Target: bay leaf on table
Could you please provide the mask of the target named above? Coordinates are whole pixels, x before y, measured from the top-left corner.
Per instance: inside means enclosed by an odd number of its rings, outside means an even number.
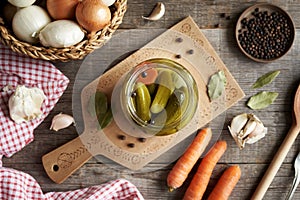
[[[262,91],[264,92],[260,92],[250,98],[247,104],[251,109],[255,110],[262,109],[267,107],[274,102],[275,99],[277,98],[278,94],[277,92],[270,92]]]
[[[260,88],[270,83],[279,75],[280,71],[278,70],[274,71],[272,71],[265,74],[258,78],[254,84],[252,86],[253,89]]]
[[[218,72],[214,74],[211,76],[207,87],[208,87],[208,93],[210,100],[213,100],[217,98],[222,95],[223,91],[225,90],[225,86],[227,81],[225,75],[223,71],[218,71]]]

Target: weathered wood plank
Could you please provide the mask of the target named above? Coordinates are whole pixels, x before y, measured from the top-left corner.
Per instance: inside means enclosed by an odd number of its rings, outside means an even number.
[[[32,164],[29,166],[22,164],[11,163],[6,166],[9,167],[20,170],[30,174],[38,181],[44,192],[55,191],[66,191],[101,184],[116,178],[124,178],[135,184],[146,199],[157,199],[158,196],[161,199],[177,199],[182,197],[190,182],[197,168],[198,163],[194,168],[190,175],[181,188],[178,189],[171,193],[169,193],[166,184],[166,178],[168,173],[172,166],[172,165],[157,171],[147,173],[133,174],[129,171],[116,171],[101,163],[89,163],[84,166],[62,184],[56,184],[52,182],[42,170],[40,164]],[[239,164],[242,171],[242,176],[232,194],[230,199],[237,200],[250,198],[255,189],[255,184],[257,184],[262,174],[261,171],[266,169],[267,165],[263,164],[259,165],[253,164]],[[271,185],[265,198],[266,199],[284,199],[285,196],[291,184],[291,178],[293,175],[291,172],[292,164],[283,164]],[[211,191],[224,170],[225,170],[227,166],[232,165],[232,163],[228,163],[224,164],[217,164],[210,181],[205,195],[207,196]],[[296,193],[295,198],[299,197],[299,193]]]
[[[128,2],[128,10],[123,20],[121,27],[126,29],[143,28],[167,28],[171,26],[188,15],[191,15],[195,20],[198,25],[202,28],[216,28],[217,23],[222,28],[233,28],[238,18],[243,11],[250,6],[254,5],[257,1],[239,1],[235,0],[225,1],[220,0],[214,1],[209,0],[199,1],[184,0],[180,1],[169,0],[163,1],[166,7],[166,12],[164,17],[160,21],[150,22],[145,20],[140,16],[147,16],[151,12],[157,1],[151,0],[132,0]],[[267,2],[272,3],[281,7],[289,13],[293,19],[296,27],[299,28],[300,24],[300,13],[298,12],[300,8],[299,2],[296,0],[291,0],[287,1],[283,0],[274,0],[276,1],[267,0],[258,2]],[[220,17],[223,12],[226,17]],[[230,15],[230,19],[225,18]]]
[[[189,14],[194,18],[197,24],[203,28],[212,28],[217,23],[221,24],[221,29],[202,30],[214,47],[230,71],[236,79],[247,96],[226,112],[223,129],[218,131],[222,131],[221,139],[227,140],[228,148],[225,154],[221,159],[214,172],[207,191],[211,191],[218,178],[227,165],[240,164],[242,171],[242,178],[234,190],[230,199],[250,199],[251,196],[286,134],[292,121],[292,106],[294,92],[300,80],[300,43],[299,39],[300,33],[297,28],[297,36],[293,47],[288,54],[278,61],[267,64],[255,63],[244,56],[237,47],[234,37],[234,24],[241,11],[255,2],[251,1],[192,1],[188,0],[178,1],[164,1],[167,9],[166,15],[161,21],[153,22],[144,21],[140,16],[148,14],[156,2],[152,1],[131,0],[127,2],[129,7],[121,28],[126,29],[141,29],[168,28]],[[154,199],[177,199],[182,197],[196,169],[194,169],[183,187],[172,193],[168,193],[165,183],[167,174],[173,165],[173,163],[159,170],[147,173],[136,173],[129,171],[116,171],[94,158],[92,159],[63,183],[59,185],[52,182],[47,176],[42,167],[41,158],[44,154],[54,149],[78,136],[75,127],[70,127],[57,132],[49,130],[52,117],[60,111],[72,115],[72,94],[75,77],[82,61],[73,61],[66,63],[54,63],[70,80],[70,84],[62,97],[46,119],[35,131],[35,140],[11,158],[3,158],[3,166],[18,169],[33,175],[41,185],[43,191],[63,191],[81,188],[110,181],[115,178],[126,178],[135,184],[147,200]],[[233,116],[243,112],[253,112],[262,120],[269,129],[268,135],[264,139],[253,145],[246,145],[245,149],[239,150],[226,128]],[[293,167],[292,163],[299,150],[300,141],[298,137],[268,191],[264,199],[284,199],[293,178]],[[279,92],[279,96],[273,105],[261,111],[253,111],[246,107],[246,102],[250,96],[262,90]],[[261,89],[255,90],[250,88],[256,78],[265,73],[277,69],[282,71],[273,83]],[[282,6],[291,14],[295,21],[296,27],[300,26],[299,1],[288,1],[278,0],[276,1],[268,1]],[[231,16],[230,21],[220,17],[221,12]],[[295,199],[300,199],[300,190],[295,193]]]

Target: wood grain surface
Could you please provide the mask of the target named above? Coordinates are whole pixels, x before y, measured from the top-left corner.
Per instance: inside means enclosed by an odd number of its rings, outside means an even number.
[[[123,23],[117,32],[127,29],[142,29],[169,28],[184,18],[190,15],[195,21],[246,94],[244,98],[226,112],[226,116],[220,139],[227,140],[228,148],[215,169],[208,187],[206,195],[211,191],[221,174],[228,165],[237,164],[241,167],[242,175],[230,198],[234,200],[250,199],[264,173],[288,131],[292,121],[292,112],[293,98],[300,81],[300,11],[300,0],[284,0],[266,1],[280,6],[292,15],[296,28],[296,36],[293,47],[283,58],[268,64],[257,63],[245,57],[238,48],[234,36],[235,21],[244,9],[260,1],[233,0],[225,1],[219,0],[215,1],[209,0],[198,1],[188,0],[174,0],[164,1],[166,8],[165,16],[161,20],[152,22],[143,20],[140,16],[149,14],[157,1],[149,0],[128,0],[128,10],[124,18]],[[196,166],[182,187],[170,194],[166,185],[166,177],[174,163],[155,171],[144,173],[135,173],[129,170],[117,171],[93,158],[89,161],[64,182],[60,184],[56,184],[49,179],[43,168],[41,158],[45,154],[78,136],[75,127],[71,126],[58,132],[49,131],[52,117],[62,111],[72,115],[72,97],[73,85],[78,70],[83,60],[64,63],[57,62],[53,64],[59,69],[70,79],[70,83],[64,94],[46,119],[35,131],[35,140],[10,158],[3,158],[3,166],[18,169],[30,174],[38,181],[44,192],[53,191],[64,191],[81,188],[106,182],[116,178],[125,178],[136,185],[146,200],[167,199],[181,199],[196,170]],[[265,138],[254,144],[248,145],[241,151],[228,132],[227,126],[234,116],[243,112],[254,113],[261,119],[268,128],[268,133]],[[298,137],[293,145],[266,194],[264,200],[284,199],[292,183],[294,173],[293,162],[300,149],[300,141]],[[258,111],[251,110],[245,105],[249,97],[262,90],[278,92],[279,96],[273,104],[264,110]],[[250,89],[256,78],[272,70],[280,70],[281,72],[274,82],[260,89]],[[300,199],[300,190],[298,188],[293,199]],[[153,168],[157,168],[158,164],[152,164]],[[220,17],[223,12],[227,17]]]

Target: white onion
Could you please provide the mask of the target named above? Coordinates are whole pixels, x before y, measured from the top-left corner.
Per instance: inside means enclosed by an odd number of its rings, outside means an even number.
[[[13,18],[12,25],[13,31],[14,33],[19,39],[29,43],[37,43],[39,38],[35,37],[41,29],[51,22],[51,20],[49,16],[46,11],[42,8],[38,6],[34,5],[28,7],[20,9],[15,15]]]
[[[36,0],[8,0],[8,2],[9,2],[13,5],[17,7],[27,7],[32,5]]]
[[[102,1],[105,5],[110,6],[114,4],[116,0],[102,0]]]
[[[43,46],[49,46],[58,48],[67,47],[74,45],[80,42],[84,37],[84,32],[83,32],[78,24],[70,20],[58,20],[50,23],[41,30],[39,36],[40,41]]]

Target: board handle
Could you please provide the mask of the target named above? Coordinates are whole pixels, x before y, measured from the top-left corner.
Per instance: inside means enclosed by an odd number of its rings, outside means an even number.
[[[74,139],[54,150],[44,155],[42,159],[43,166],[48,176],[56,183],[61,183],[65,180],[72,174],[92,157],[91,153],[89,151],[83,143],[86,134],[83,133],[78,137]]]

